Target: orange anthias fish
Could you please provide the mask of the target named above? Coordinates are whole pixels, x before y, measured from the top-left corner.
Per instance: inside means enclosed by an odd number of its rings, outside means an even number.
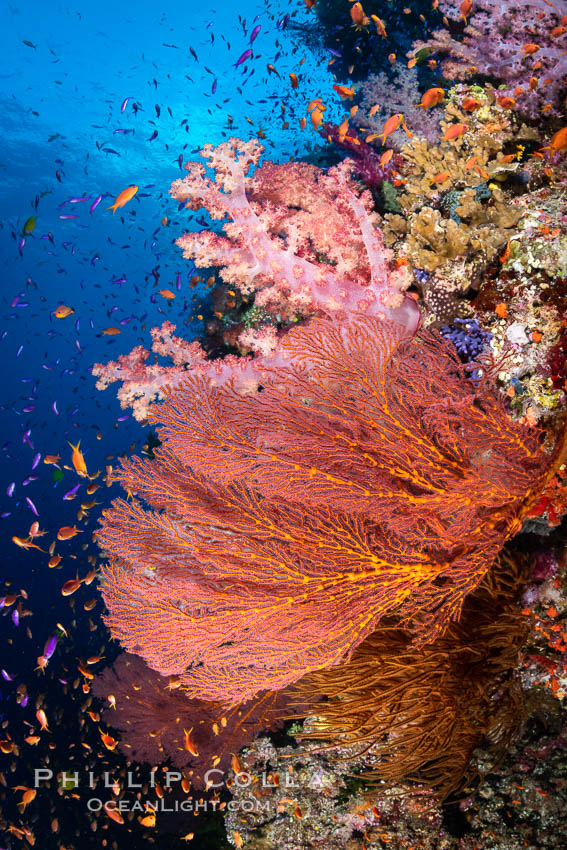
[[[86,465],[83,454],[80,450],[80,440],[75,447],[69,441],[69,444],[73,451],[72,456],[72,463],[75,470],[78,475],[82,477],[87,477],[88,473]]]
[[[346,86],[341,85],[333,84],[333,89],[340,95],[341,99],[345,99],[349,98],[352,100],[355,93],[353,89]]]
[[[319,107],[315,107],[311,112],[311,118],[313,129],[317,130],[321,124],[323,120],[323,113]]]
[[[386,138],[397,130],[402,127],[409,136],[412,137],[412,135],[407,128],[404,122],[404,118],[402,113],[397,113],[390,117],[385,123],[380,134],[377,137],[382,139],[382,144],[385,145]]]
[[[19,547],[27,550],[32,548],[37,549],[42,552],[46,551],[36,544],[32,543],[30,539],[23,539],[14,535],[11,540]]]
[[[104,745],[108,750],[112,751],[116,748],[118,741],[111,736],[103,732],[99,726],[99,730],[101,737],[101,739]]]
[[[468,126],[464,124],[451,124],[445,131],[442,137],[441,136],[441,141],[447,141],[454,140],[461,137],[467,130]]]
[[[120,813],[115,809],[110,807],[104,806],[104,810],[107,816],[120,825],[124,824],[124,819]]]
[[[44,464],[57,464],[60,459],[60,455],[46,455],[43,460]]]
[[[108,207],[107,210],[112,208],[114,216],[116,209],[121,208],[129,201],[132,199],[138,190],[139,186],[133,185],[120,192],[116,198],[114,204]]]
[[[471,112],[481,107],[482,105],[481,101],[475,98],[469,97],[465,97],[462,103],[462,108],[467,111]]]
[[[533,55],[542,48],[534,43],[527,43],[522,46],[522,50],[525,58],[529,55]]]
[[[184,749],[188,751],[192,756],[197,757],[198,755],[198,751],[193,740],[191,736],[192,728],[188,731],[184,729]]]
[[[76,528],[76,526],[68,527],[70,526],[66,526],[60,528],[57,533],[57,540],[66,540],[70,539],[76,535],[77,533],[81,533],[81,530]]]
[[[441,88],[430,88],[423,94],[421,103],[418,105],[426,111],[429,108],[433,107],[440,103],[445,97],[445,91]]]
[[[63,304],[61,304],[55,309],[54,314],[58,319],[62,319],[66,318],[74,313],[73,309]]]
[[[556,153],[563,151],[567,149],[567,127],[563,127],[554,134],[551,139],[549,145],[545,146],[542,150],[549,150],[552,158],[554,157]]]
[[[361,29],[366,27],[369,23],[369,19],[366,15],[362,6],[361,2],[355,2],[351,7],[350,12],[351,18],[356,29]]]
[[[472,10],[473,6],[472,0],[462,0],[460,7],[460,13],[459,19],[463,19],[466,26],[467,23],[467,18],[470,14]]]
[[[40,725],[41,731],[49,731],[47,718],[44,709],[39,709],[36,713],[36,717]]]
[[[174,299],[175,299],[176,295],[175,293],[168,289],[161,289],[163,290],[159,290],[159,294],[163,297],[169,300]]]
[[[298,78],[296,74],[294,73],[290,73],[289,76],[291,85],[293,89],[297,89],[298,85]]]
[[[387,39],[387,34],[384,22],[376,15],[372,13],[371,18],[373,22],[374,22],[376,26],[377,34]]]
[[[13,790],[23,790],[24,792],[22,800],[18,805],[19,813],[23,813],[28,805],[34,800],[37,794],[37,789],[29,788],[25,786],[15,786]]]
[[[62,587],[61,592],[63,596],[68,596],[73,594],[80,586],[82,582],[78,579],[71,579],[64,583]]]

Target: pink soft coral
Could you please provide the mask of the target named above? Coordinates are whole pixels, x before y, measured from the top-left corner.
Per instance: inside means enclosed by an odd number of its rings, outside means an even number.
[[[264,148],[255,140],[245,143],[235,138],[214,148],[208,144],[200,154],[215,171],[215,183],[209,179],[202,163],[186,162],[188,176],[173,183],[170,194],[191,209],[206,208],[212,218],[219,219],[229,216],[231,221],[224,224],[224,237],[210,232],[186,233],[176,241],[187,259],[192,259],[201,267],[213,265],[221,268],[221,277],[245,293],[270,289],[270,303],[286,302],[291,294],[302,298],[304,308],[312,313],[358,312],[395,319],[413,332],[419,323],[419,314],[414,301],[405,297],[404,292],[410,282],[406,269],[394,269],[390,266],[391,254],[384,247],[382,233],[377,229],[370,192],[363,192],[359,197],[349,175],[351,165],[348,160],[326,172],[304,163],[277,165],[267,162],[251,176],[247,176],[251,165],[257,165]]]
[[[419,310],[414,299],[404,294],[411,280],[407,266],[395,267],[378,228],[369,191],[360,192],[350,177],[349,160],[326,172],[305,163],[274,164],[268,161],[247,177],[250,167],[258,164],[263,148],[255,139],[246,143],[233,138],[215,148],[207,144],[201,154],[215,173],[214,181],[208,177],[203,163],[191,162],[185,165],[189,175],[172,183],[171,195],[191,209],[205,208],[213,219],[231,218],[223,226],[225,236],[212,232],[186,233],[176,241],[188,259],[193,259],[200,267],[218,266],[222,278],[245,294],[255,293],[255,304],[278,321],[283,315],[290,321],[319,314],[340,314],[346,322],[354,313],[394,320],[412,334],[419,325]],[[133,406],[136,419],[146,419],[150,403],[163,395],[164,386],[177,384],[188,369],[213,378],[218,385],[236,374],[240,393],[252,391],[257,384],[257,373],[251,366],[251,358],[228,357],[208,362],[201,346],[172,335],[176,327],[168,322],[152,332],[154,353],[171,358],[174,366],[146,365],[150,353],[141,347],[109,364],[96,364],[93,370],[101,390],[117,380],[124,383],[118,394],[122,407]],[[267,359],[275,365],[279,337],[273,326],[244,330],[240,340],[242,347],[255,353],[254,368]]]

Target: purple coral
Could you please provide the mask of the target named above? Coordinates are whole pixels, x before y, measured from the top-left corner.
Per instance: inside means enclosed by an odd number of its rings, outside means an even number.
[[[436,31],[428,42],[416,42],[408,55],[412,56],[425,46],[441,55],[443,74],[450,79],[462,79],[474,72],[492,78],[503,84],[502,94],[514,96],[519,110],[533,118],[541,112],[558,114],[561,106],[561,95],[564,91],[567,74],[567,32],[562,18],[567,12],[567,2],[559,0],[552,5],[546,0],[476,0],[461,42],[453,37],[448,29]],[[440,5],[447,17],[458,17],[458,3],[445,2]]]
[[[483,351],[489,341],[493,337],[491,333],[483,330],[475,319],[462,319],[456,318],[453,322],[440,328],[441,334],[454,345],[460,359],[464,363],[468,363],[476,360]]]

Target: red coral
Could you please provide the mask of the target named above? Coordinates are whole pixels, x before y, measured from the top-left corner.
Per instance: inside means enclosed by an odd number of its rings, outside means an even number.
[[[117,501],[105,514],[98,540],[111,559],[102,574],[111,633],[163,675],[178,674],[187,696],[239,702],[266,688],[281,688],[309,671],[339,662],[375,629],[383,616],[394,614],[415,634],[417,644],[434,640],[459,613],[465,596],[479,584],[506,539],[520,528],[523,501],[540,487],[544,463],[536,432],[510,421],[498,395],[469,383],[457,356],[434,334],[425,334],[412,342],[399,325],[358,315],[345,322],[317,319],[291,331],[282,344],[282,368],[263,372],[261,393],[244,398],[230,384],[215,388],[203,377],[188,375],[155,411],[163,444],[154,462],[135,459],[124,463],[121,475],[124,487],[150,504],[146,511],[137,499]]]
[[[217,783],[220,772],[228,772],[231,756],[253,740],[262,729],[275,729],[284,724],[283,716],[289,697],[285,692],[267,693],[243,705],[228,710],[219,703],[190,699],[175,689],[176,683],[163,677],[148,667],[141,657],[124,652],[93,681],[93,694],[105,702],[103,721],[122,733],[118,747],[132,761],[158,765],[167,760],[175,767],[183,769],[195,788],[204,788],[208,778]],[[192,755],[185,747],[185,730],[189,732],[196,755]],[[116,708],[110,708],[107,699],[109,695],[114,696]],[[207,778],[207,771],[217,770]]]

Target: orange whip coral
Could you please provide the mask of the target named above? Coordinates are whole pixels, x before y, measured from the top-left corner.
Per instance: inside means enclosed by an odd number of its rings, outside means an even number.
[[[279,689],[308,673],[345,660],[385,617],[396,616],[418,646],[434,641],[459,614],[465,597],[479,585],[506,540],[519,530],[526,505],[536,496],[544,476],[546,463],[537,432],[510,420],[496,391],[470,383],[453,349],[431,332],[410,338],[399,324],[353,313],[349,320],[316,319],[291,331],[281,343],[281,366],[260,371],[261,392],[243,397],[230,382],[215,387],[206,377],[192,373],[164,392],[165,400],[152,413],[163,443],[154,462],[135,458],[123,463],[121,479],[132,500],[118,500],[105,513],[98,540],[110,559],[103,571],[103,589],[111,634],[163,675],[177,674],[188,697],[237,703],[265,689]]]

